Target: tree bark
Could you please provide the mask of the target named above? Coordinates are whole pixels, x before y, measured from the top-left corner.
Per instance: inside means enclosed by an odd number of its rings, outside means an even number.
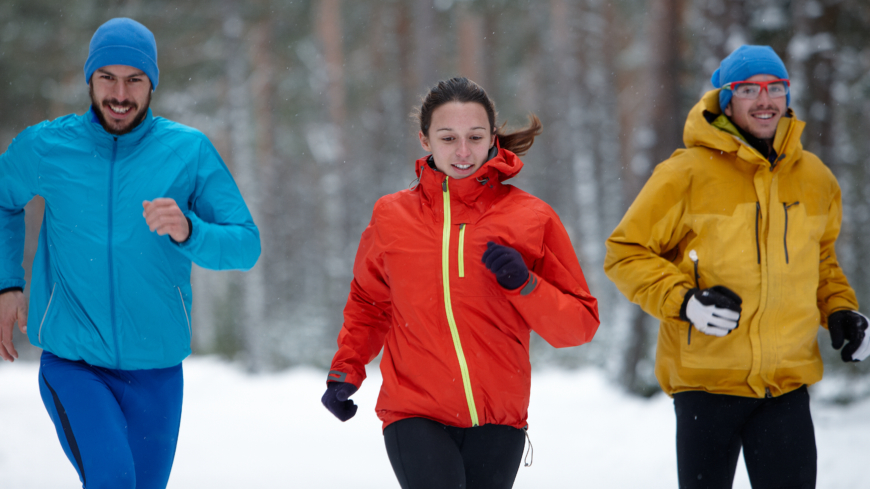
[[[459,58],[459,74],[470,79],[487,89],[483,59],[485,55],[483,52],[484,24],[482,17],[476,12],[470,9],[463,3],[458,8],[459,22],[457,40],[457,50]]]
[[[681,59],[680,26],[682,14],[682,2],[678,0],[655,0],[651,3],[648,27],[649,31],[651,59],[648,78],[649,84],[645,92],[649,95],[641,102],[647,105],[640,111],[645,122],[634,136],[634,144],[640,147],[630,163],[624,167],[625,183],[623,189],[627,204],[632,202],[651,173],[653,165],[666,159],[677,148],[682,146],[682,130],[685,116],[680,109],[680,80]],[[635,305],[627,336],[627,346],[624,351],[621,373],[623,384],[627,389],[637,392],[645,390],[646,386],[639,385],[637,367],[648,354],[647,345],[649,332],[645,326],[645,313]]]
[[[326,123],[312,126],[309,130],[309,144],[317,161],[320,177],[320,214],[324,225],[319,247],[322,252],[325,287],[323,299],[324,315],[328,324],[340,324],[342,308],[346,299],[349,280],[347,271],[352,268],[351,263],[344,255],[346,239],[346,209],[348,202],[344,191],[347,151],[344,134],[347,116],[344,65],[344,56],[341,0],[318,0],[316,8],[315,29],[322,57],[323,68],[326,76],[326,85],[321,100],[326,109]]]
[[[433,85],[438,81],[437,60],[438,35],[435,23],[436,22],[433,0],[413,0],[413,30],[415,66],[415,72],[417,76],[417,83],[415,89],[419,90]]]
[[[235,11],[235,5],[228,5],[229,13],[224,23],[224,34],[227,47],[226,68],[230,139],[230,143],[235,179],[255,222],[261,224],[260,211],[260,188],[254,147],[251,92],[248,78],[249,68],[246,55],[247,51],[243,37],[246,27],[243,20]],[[254,268],[242,275],[242,303],[241,328],[245,347],[247,367],[252,371],[260,371],[268,364],[265,327],[266,289],[264,282],[264,265],[261,259]]]
[[[832,93],[836,69],[835,64],[837,57],[837,39],[835,35],[841,3],[835,2],[801,0],[794,3],[797,36],[792,41],[790,47],[790,60],[795,67],[797,78],[794,84],[800,98],[799,102],[803,109],[799,117],[806,121],[807,126],[803,134],[804,147],[816,154],[829,166],[836,167],[839,162],[834,150],[835,142],[834,122],[836,105]],[[792,94],[792,102],[797,98]]]

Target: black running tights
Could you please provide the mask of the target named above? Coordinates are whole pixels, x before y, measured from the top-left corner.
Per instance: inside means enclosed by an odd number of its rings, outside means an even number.
[[[384,431],[385,444],[389,458],[402,489],[444,489],[448,488],[467,489],[508,489],[512,487],[518,470],[524,447],[525,437],[523,430],[503,425],[486,425],[469,428],[460,428],[449,426],[424,418],[407,418],[388,425]]]
[[[817,455],[807,388],[804,386],[787,394],[773,398],[750,398],[712,394],[700,391],[681,392],[673,395],[677,421],[677,450],[679,485],[680,489],[731,489],[739,454],[742,446],[746,467],[753,489],[810,489],[815,488]]]

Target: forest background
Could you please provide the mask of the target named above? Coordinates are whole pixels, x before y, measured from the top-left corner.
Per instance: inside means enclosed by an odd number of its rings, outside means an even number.
[[[650,395],[658,391],[652,369],[657,323],[621,296],[603,274],[604,242],[657,164],[682,145],[682,130],[688,111],[711,86],[709,79],[723,57],[743,43],[771,45],[786,62],[792,82],[791,107],[807,124],[802,144],[821,157],[837,176],[843,191],[844,219],[837,254],[865,310],[870,304],[870,5],[866,0],[235,0],[208,1],[6,0],[0,3],[0,152],[25,127],[70,113],[84,113],[90,104],[82,71],[93,31],[111,17],[126,16],[144,23],[157,37],[161,83],[152,100],[153,113],[200,129],[210,137],[233,172],[260,228],[264,253],[252,272],[215,273],[194,267],[194,354],[217,354],[241,363],[251,371],[276,370],[302,364],[326,369],[333,354],[357,244],[377,197],[407,188],[414,178],[413,161],[423,155],[410,114],[430,85],[441,79],[462,74],[480,83],[496,102],[500,121],[514,127],[524,125],[530,112],[540,116],[545,129],[526,158],[523,173],[510,182],[546,200],[557,210],[570,234],[593,294],[599,297],[602,325],[592,344],[556,351],[533,335],[533,364],[569,368],[596,364],[632,393]],[[823,329],[819,338],[829,378],[826,397],[843,402],[870,395],[869,365],[842,363]],[[44,206],[38,197],[26,209],[28,237],[24,260],[28,277]],[[39,351],[18,334],[15,342],[24,359],[36,359]]]

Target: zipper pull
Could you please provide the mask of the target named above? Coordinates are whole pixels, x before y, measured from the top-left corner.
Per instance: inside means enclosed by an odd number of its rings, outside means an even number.
[[[699,284],[698,261],[698,256],[696,250],[692,249],[689,253],[689,259],[693,262],[694,266],[695,287],[699,289]],[[691,343],[691,335],[693,326],[691,322],[688,331],[688,345],[692,344]]]

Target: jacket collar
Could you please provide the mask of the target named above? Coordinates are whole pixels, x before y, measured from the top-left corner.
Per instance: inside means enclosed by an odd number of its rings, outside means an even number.
[[[719,89],[715,89],[706,93],[690,112],[684,130],[684,142],[687,148],[700,146],[727,153],[735,154],[739,159],[771,169],[771,164],[764,155],[760,153],[742,138],[729,132],[716,127],[708,120],[707,115],[711,114],[715,116],[721,114],[718,98]],[[787,112],[779,121],[773,145],[774,151],[779,155],[774,167],[783,167],[791,164],[802,156],[802,145],[799,138],[806,124],[802,121],[798,120],[793,111],[789,108]]]
[[[514,153],[499,147],[496,155],[481,166],[473,175],[460,179],[448,178],[445,174],[434,168],[434,164],[429,163],[431,154],[416,160],[415,165],[419,183],[416,189],[421,192],[425,202],[437,213],[443,212],[443,190],[446,179],[450,194],[452,217],[455,222],[473,223],[501,196],[509,190],[502,182],[518,174],[524,164]]]
[[[116,139],[119,146],[132,146],[141,142],[150,131],[153,121],[152,111],[149,107],[145,116],[138,126],[128,133],[120,136],[116,136],[107,132],[100,123],[92,107],[82,116],[88,132],[97,143],[104,146],[110,146],[114,143]]]

